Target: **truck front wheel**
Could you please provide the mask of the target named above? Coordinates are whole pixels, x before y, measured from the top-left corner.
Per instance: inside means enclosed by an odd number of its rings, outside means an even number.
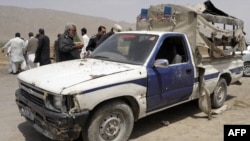
[[[84,141],[126,141],[128,140],[133,129],[134,122],[134,118],[133,113],[131,109],[125,102],[121,101],[116,101],[108,103],[107,103],[100,106],[94,113],[91,119],[90,120],[89,125],[84,131],[83,129],[82,136]]]
[[[211,96],[211,104],[212,108],[217,108],[221,107],[224,103],[227,96],[227,83],[225,79],[223,78],[219,79],[219,80],[214,91]]]

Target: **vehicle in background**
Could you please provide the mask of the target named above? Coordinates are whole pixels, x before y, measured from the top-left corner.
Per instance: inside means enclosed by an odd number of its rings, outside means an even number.
[[[242,51],[244,52],[238,51],[237,50],[236,54],[242,54],[242,58],[244,63],[243,72],[243,76],[250,77],[250,42],[247,42],[247,49],[245,50]]]
[[[233,49],[235,48],[230,47],[226,47],[227,52],[231,55],[234,53],[238,55],[241,55],[242,56],[243,64],[244,64],[243,71],[243,76],[248,77],[250,77],[250,42],[246,42],[246,46],[247,46],[245,50],[240,51]]]

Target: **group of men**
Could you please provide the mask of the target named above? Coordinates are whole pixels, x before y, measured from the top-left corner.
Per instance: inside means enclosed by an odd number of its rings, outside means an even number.
[[[118,32],[122,31],[122,27],[118,24],[114,24],[110,31],[106,34],[106,27],[101,25],[98,27],[98,31],[95,35],[90,38],[88,37],[87,33],[87,29],[83,27],[81,30],[82,39],[82,43],[75,43],[73,39],[76,34],[76,25],[72,23],[68,23],[65,27],[65,32],[57,38],[59,39],[55,41],[55,54],[58,62],[76,59],[82,58],[86,58],[86,56],[102,43],[105,40],[116,32]],[[81,50],[80,52],[78,51]]]
[[[32,32],[28,33],[29,39],[25,41],[24,40],[19,32],[15,34],[15,38],[11,39],[6,43],[2,49],[3,54],[6,48],[7,50],[7,54],[9,61],[8,72],[11,73],[16,74],[21,71],[23,71],[27,69],[31,69],[35,67],[46,65],[51,63],[50,56],[50,39],[45,33],[44,29],[42,28],[38,29],[39,34],[36,35],[36,38]],[[71,23],[67,23],[65,26],[64,33],[57,35],[58,39],[56,40],[54,45],[55,51],[56,62],[68,61],[69,60],[84,58],[97,47],[105,40],[109,37],[116,32],[120,32],[122,29],[121,25],[115,24],[107,34],[106,32],[106,26],[98,26],[98,33],[90,38],[87,35],[87,29],[82,27],[81,32],[82,38],[82,42],[74,42],[74,38],[77,33],[77,28],[75,24]]]
[[[25,41],[21,36],[20,32],[15,33],[15,37],[11,39],[6,43],[2,49],[2,53],[4,53],[4,50],[7,49],[7,56],[9,60],[8,71],[9,73],[16,74],[27,69],[28,68],[30,69],[36,67],[44,65],[49,64],[51,63],[47,53],[49,50],[49,45],[50,41],[48,37],[44,34],[44,29],[40,28],[36,38],[32,32],[28,33],[29,39]]]

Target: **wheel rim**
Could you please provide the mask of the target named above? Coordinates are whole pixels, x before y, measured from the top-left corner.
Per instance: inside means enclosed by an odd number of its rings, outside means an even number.
[[[218,102],[219,102],[223,101],[225,94],[225,87],[222,83],[218,88],[216,92],[216,98]]]
[[[244,75],[249,76],[250,74],[250,65],[245,65],[243,69]]]
[[[111,140],[117,137],[118,136],[120,131],[122,127],[122,124],[124,120],[125,119],[118,115],[121,115],[119,114],[115,114],[113,113],[109,115],[104,118],[103,119],[101,124],[100,125],[99,129],[101,137],[105,140]]]

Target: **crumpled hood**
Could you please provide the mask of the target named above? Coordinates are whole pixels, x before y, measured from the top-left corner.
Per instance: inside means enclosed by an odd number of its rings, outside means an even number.
[[[31,84],[42,89],[46,89],[47,91],[59,94],[62,90],[66,88],[77,84],[86,81],[100,77],[109,75],[134,69],[139,66],[123,64],[114,62],[105,61],[93,59],[82,60],[78,59],[80,60],[75,60],[52,64],[43,66],[29,70],[23,72],[18,75],[18,79],[29,84]]]

